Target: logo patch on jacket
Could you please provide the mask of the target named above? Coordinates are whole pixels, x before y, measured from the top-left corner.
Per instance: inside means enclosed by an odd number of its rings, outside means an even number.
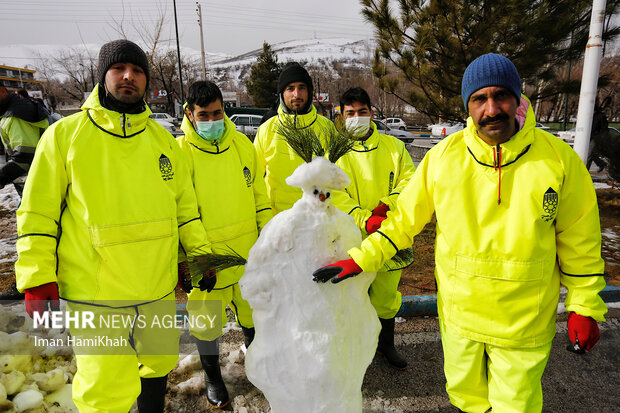
[[[550,221],[554,219],[557,211],[558,201],[558,194],[550,187],[545,193],[543,197],[542,208],[545,213],[540,217],[546,222]]]
[[[388,194],[392,192],[394,181],[394,172],[390,172],[389,179]]]
[[[166,181],[173,179],[174,174],[173,169],[172,163],[170,162],[169,158],[162,154],[159,159],[159,167],[162,177],[163,180]]]
[[[243,172],[246,182],[247,187],[250,187],[252,183],[252,178],[250,170],[246,167],[244,167]]]

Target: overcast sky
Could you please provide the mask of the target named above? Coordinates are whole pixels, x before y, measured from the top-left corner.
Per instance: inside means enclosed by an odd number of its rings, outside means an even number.
[[[200,0],[206,51],[236,55],[262,47],[263,40],[270,43],[311,38],[344,37],[354,40],[371,38],[373,34],[372,27],[362,19],[359,0],[309,0],[305,1],[283,0]],[[165,13],[167,23],[163,29],[163,38],[175,41],[173,0],[0,0],[0,44],[5,45],[26,44],[30,45],[51,44],[76,45],[90,43],[100,44],[121,37],[115,29],[122,23],[129,39],[139,42],[139,38],[133,27],[147,27],[150,33],[161,14]],[[200,50],[200,35],[195,0],[176,0],[180,45]]]

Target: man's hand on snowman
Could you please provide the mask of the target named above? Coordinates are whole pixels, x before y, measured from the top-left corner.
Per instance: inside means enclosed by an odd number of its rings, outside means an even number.
[[[329,265],[316,270],[313,274],[313,280],[316,282],[325,282],[331,279],[331,283],[338,283],[346,279],[357,275],[363,272],[363,271],[353,259],[347,259]]]

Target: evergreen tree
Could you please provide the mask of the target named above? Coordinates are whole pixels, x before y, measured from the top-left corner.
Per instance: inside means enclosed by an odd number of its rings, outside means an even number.
[[[588,36],[592,0],[398,0],[399,12],[393,11],[389,0],[361,0],[364,18],[374,25],[378,43],[373,66],[373,72],[381,88],[397,96],[431,118],[457,121],[467,117],[460,94],[461,78],[468,64],[478,56],[491,52],[503,54],[514,62],[525,84],[535,91],[529,95],[532,100],[562,92],[562,84],[557,81],[555,70],[571,59],[576,60],[584,51]],[[608,15],[620,7],[620,0],[608,0],[607,5]],[[604,39],[610,39],[619,34],[619,28],[615,27],[605,32]],[[403,94],[397,90],[407,90]]]
[[[270,45],[264,41],[262,53],[259,56],[256,63],[252,66],[248,80],[246,82],[246,86],[248,93],[252,98],[254,106],[267,108],[272,106],[277,98],[277,83],[281,70],[281,66],[277,60],[277,56],[272,50]]]

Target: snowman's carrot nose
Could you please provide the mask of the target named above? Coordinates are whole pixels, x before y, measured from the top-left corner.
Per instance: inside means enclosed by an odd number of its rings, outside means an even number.
[[[327,197],[326,198],[325,194],[321,193],[319,193],[319,197],[318,195],[320,201],[323,202],[325,201]]]

